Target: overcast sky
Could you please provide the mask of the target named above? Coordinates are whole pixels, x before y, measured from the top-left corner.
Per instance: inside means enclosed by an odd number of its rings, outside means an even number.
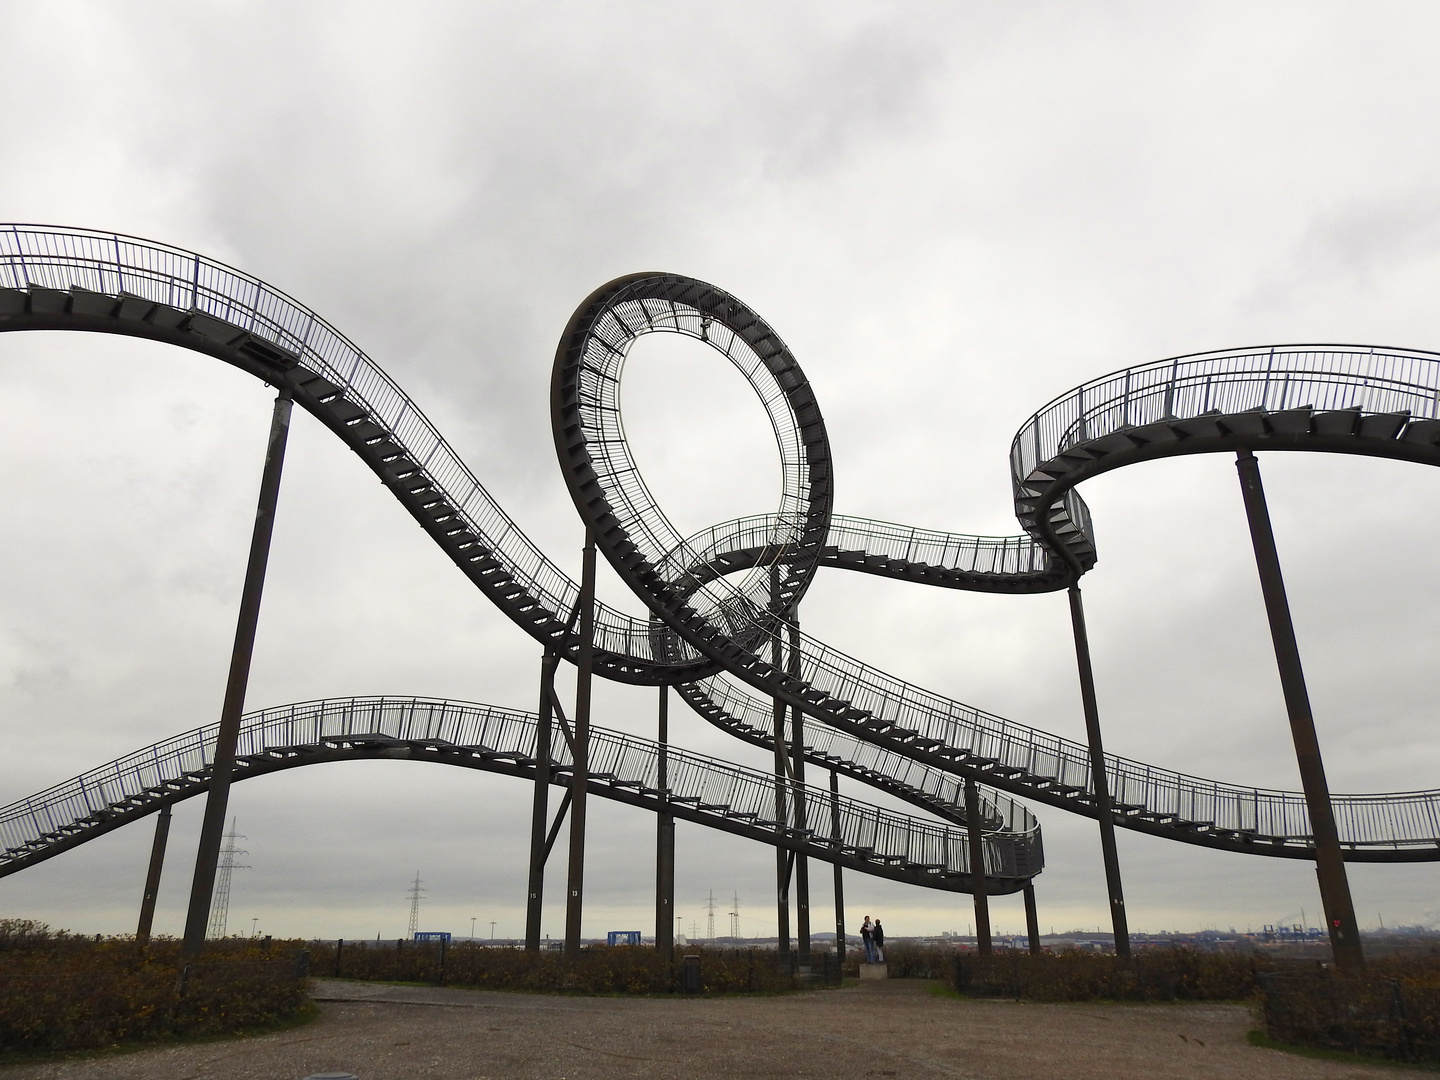
[[[0,123],[0,220],[100,227],[186,246],[259,275],[327,316],[412,393],[512,516],[563,565],[577,569],[581,530],[555,463],[545,400],[555,343],[571,311],[598,284],[636,269],[684,272],[732,291],[777,327],[809,374],[830,429],[839,512],[966,532],[1015,533],[1005,452],[1020,423],[1053,396],[1108,369],[1211,348],[1310,340],[1440,349],[1440,153],[1433,60],[1440,10],[1426,3],[1037,3],[420,4],[0,1],[7,97]],[[13,334],[0,341],[0,424],[7,433],[0,522],[0,804],[218,716],[270,408],[264,387],[216,361],[156,344],[85,335]],[[1101,556],[1085,587],[1108,750],[1236,783],[1299,788],[1232,462],[1216,456],[1143,465],[1086,483]],[[296,413],[248,705],[363,693],[428,694],[533,708],[539,649],[478,595],[359,462],[310,418]],[[1440,738],[1432,724],[1440,607],[1440,476],[1413,464],[1268,453],[1261,460],[1333,791],[1364,792],[1440,787]],[[394,762],[327,765],[251,781],[231,795],[251,867],[235,874],[230,929],[354,938],[405,931],[409,879],[426,879],[425,928],[522,933],[529,789],[501,776]],[[891,672],[1024,724],[1083,738],[1064,595],[1014,598],[949,592],[827,571],[801,611],[807,631]],[[737,374],[695,342],[644,341],[626,375],[627,424],[651,486],[682,530],[777,505],[779,459],[759,405]],[[1121,832],[1119,853],[1135,929],[1319,921],[1309,864],[1218,853]],[[88,932],[133,932],[152,829],[147,821],[0,882],[0,912]],[[652,926],[653,819],[597,799],[591,813],[585,933]],[[771,850],[681,824],[676,905],[688,931],[712,889],[725,912],[738,893],[745,934],[774,933]],[[1049,865],[1036,884],[1043,927],[1108,926],[1095,824],[1040,806]],[[1440,922],[1440,870],[1434,864],[1350,869],[1361,925]],[[878,912],[895,935],[967,928],[969,900],[847,875],[851,922]],[[156,929],[179,933],[201,807],[178,808]],[[653,735],[655,691],[601,685],[595,723]],[[680,745],[761,766],[765,758],[684,713],[671,724]],[[546,931],[562,934],[563,860],[554,861]],[[829,928],[829,867],[815,867],[815,926]],[[994,904],[1002,930],[1024,926],[1017,899]],[[639,610],[608,575],[604,598]]]

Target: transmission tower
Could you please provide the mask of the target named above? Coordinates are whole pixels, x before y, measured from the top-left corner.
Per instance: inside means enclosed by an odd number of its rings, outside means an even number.
[[[740,936],[740,929],[739,925],[740,917],[740,904],[738,898],[738,893],[735,893],[732,899],[732,908],[728,914],[730,922],[730,936],[732,940],[739,940]]]
[[[232,830],[224,837],[225,843],[217,868],[217,875],[207,930],[207,937],[211,939],[222,938],[226,935],[232,876],[232,870],[250,868],[235,861],[236,857],[248,855],[248,851],[237,849],[234,841],[246,838],[237,832],[238,817],[232,820]]]
[[[411,902],[409,919],[408,936],[412,941],[418,930],[419,920],[419,907],[424,891],[418,869],[416,876],[407,895]]]
[[[713,890],[710,890],[707,906],[707,924],[706,939],[713,942],[715,938],[715,903],[713,894]]]

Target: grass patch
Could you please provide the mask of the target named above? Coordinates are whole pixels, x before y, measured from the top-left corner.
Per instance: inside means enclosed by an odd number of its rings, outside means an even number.
[[[1440,1072],[1440,1064],[1425,1062],[1404,1062],[1388,1058],[1347,1051],[1309,1047],[1276,1040],[1259,1029],[1253,1029],[1247,1033],[1247,1043],[1252,1046],[1279,1051],[1313,1059],[1339,1062],[1357,1065],[1380,1066],[1399,1070]]]
[[[321,1009],[313,1002],[307,1001],[292,1016],[269,1023],[220,1033],[196,1034],[177,1034],[149,1040],[129,1040],[98,1048],[78,1050],[40,1050],[0,1052],[0,1067],[24,1064],[78,1061],[127,1055],[162,1046],[182,1046],[224,1042],[287,1031],[307,1026],[321,1018]]]

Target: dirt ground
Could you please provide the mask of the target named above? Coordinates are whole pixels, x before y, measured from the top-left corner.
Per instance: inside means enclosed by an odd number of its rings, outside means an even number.
[[[1247,1045],[1246,1033],[1254,1025],[1246,1007],[1235,1005],[1048,1005],[966,1000],[935,995],[923,982],[868,983],[840,990],[762,998],[670,999],[579,998],[391,986],[323,980],[316,985],[323,1016],[308,1026],[265,1036],[42,1064],[0,1067],[0,1080],[230,1080],[300,1080],[313,1072],[348,1071],[363,1080],[408,1080],[412,1078],[582,1080],[627,1077],[685,1080],[786,1077],[993,1078],[997,1080],[1146,1080],[1398,1077],[1397,1070],[1315,1060]]]

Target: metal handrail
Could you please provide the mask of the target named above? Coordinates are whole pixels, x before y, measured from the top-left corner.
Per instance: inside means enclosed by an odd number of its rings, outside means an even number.
[[[805,835],[818,844],[865,852],[866,857],[953,875],[970,874],[964,830],[935,824],[843,796],[838,801],[839,833],[834,832],[831,814],[810,815],[802,831],[797,822],[797,804],[830,805],[836,798],[827,790],[782,780],[784,817],[776,821],[776,778],[771,774],[672,747],[667,747],[667,798],[694,804],[695,813],[717,819],[742,818],[775,834]],[[356,697],[298,703],[250,713],[242,723],[236,757],[242,776],[248,759],[269,759],[348,740],[416,744],[452,753],[469,753],[533,762],[536,754],[538,721],[534,714],[480,704],[428,698]],[[177,782],[198,780],[211,764],[218,725],[209,725],[167,739],[0,808],[0,864],[34,854],[36,846],[68,840],[67,829],[78,828],[138,803],[161,801]],[[658,792],[659,744],[624,733],[591,727],[589,773],[608,784]],[[987,875],[1010,878],[1033,876],[1040,866],[1022,866],[1016,850],[1026,837],[992,827],[985,834]],[[563,774],[573,762],[562,740],[552,748],[553,769]]]
[[[843,565],[846,555],[859,555],[973,576],[991,576],[1004,579],[1043,572],[1053,566],[1056,558],[1035,538],[1027,534],[1012,536],[978,536],[928,529],[839,514],[832,516],[821,561],[827,565]],[[781,551],[785,543],[786,527],[775,514],[755,514],[719,523],[687,538],[683,547],[706,564],[736,552]]]

